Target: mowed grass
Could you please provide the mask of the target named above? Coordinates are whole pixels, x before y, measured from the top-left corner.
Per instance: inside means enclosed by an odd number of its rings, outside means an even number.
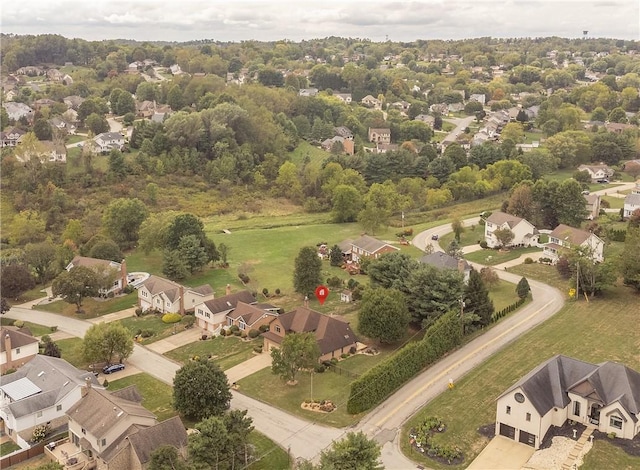
[[[623,450],[606,440],[594,440],[594,445],[584,458],[583,463],[580,467],[581,470],[601,470],[606,468],[620,470],[632,470],[640,468],[640,458],[631,456]]]
[[[542,248],[532,247],[527,247],[523,248],[516,248],[504,251],[485,249],[465,254],[464,258],[469,261],[489,266],[493,266],[516,259],[525,254],[542,252]]]
[[[53,333],[50,327],[26,321],[25,320],[23,327],[29,329],[33,337],[40,337],[44,335],[49,335]],[[8,318],[0,318],[0,324],[4,326],[10,326],[14,325],[16,320]]]
[[[19,446],[12,441],[8,441],[1,444],[0,445],[0,456],[8,455],[9,454],[15,451],[20,449],[20,446]]]
[[[125,318],[118,321],[131,332],[131,336],[133,337],[143,331],[151,332],[154,334],[146,338],[139,339],[140,344],[149,344],[172,335],[174,331],[179,332],[184,330],[184,325],[180,323],[167,324],[162,321],[160,316],[152,315],[147,315],[139,317],[136,316]]]
[[[259,337],[253,340],[246,341],[234,336],[226,337],[222,337],[218,336],[207,340],[194,342],[167,352],[165,356],[183,364],[190,360],[193,356],[206,357],[210,355],[212,359],[222,370],[226,370],[249,359],[253,356],[253,348],[263,344],[263,339]]]
[[[501,280],[489,289],[489,296],[493,302],[496,313],[497,312],[505,308],[519,300],[515,290],[516,286],[509,282]]]
[[[60,349],[62,358],[74,366],[80,369],[89,370],[90,363],[83,358],[82,347],[83,341],[79,338],[70,338],[56,341],[55,342]]]
[[[593,363],[598,363],[609,360],[623,363],[636,370],[640,369],[640,336],[635,328],[621,328],[620,325],[636,325],[638,313],[638,295],[626,287],[617,287],[607,293],[606,298],[589,301],[569,302],[560,312],[513,343],[473,370],[457,383],[454,390],[443,393],[414,416],[402,430],[401,446],[406,455],[436,469],[453,468],[465,468],[489,441],[476,431],[481,426],[493,423],[495,419],[495,400],[506,389],[539,364],[557,354],[563,354]],[[447,432],[435,437],[436,442],[459,446],[465,455],[464,464],[457,466],[444,466],[432,460],[422,458],[411,452],[408,442],[408,431],[427,416],[438,416],[447,424]],[[597,451],[590,468],[613,468],[608,463],[608,452],[603,452],[600,458]],[[640,466],[640,458],[634,458],[631,465]],[[595,448],[602,444],[596,441]]]
[[[155,414],[159,422],[164,421],[178,414],[172,407],[172,402],[173,388],[170,386],[145,373],[141,373],[108,382],[108,391],[111,392],[122,389],[131,385],[135,385],[143,398],[142,405],[148,410]]]
[[[42,310],[67,316],[86,319],[87,318],[94,318],[111,313],[116,312],[133,307],[137,305],[137,292],[135,291],[129,294],[115,297],[107,300],[88,298],[83,300],[82,309],[84,313],[76,313],[76,305],[68,303],[62,300],[46,304],[36,306],[37,310]]]
[[[609,207],[613,209],[619,209],[623,207],[624,205],[624,198],[620,198],[612,196],[603,196],[602,195],[601,200],[609,203]]]
[[[254,430],[249,437],[249,442],[255,447],[254,455],[257,460],[250,464],[247,468],[249,470],[285,470],[291,468],[291,463],[289,460],[289,456],[285,450],[266,436]]]
[[[484,239],[484,226],[475,224],[473,228],[470,226],[465,228],[460,237],[459,246],[463,247],[478,244]],[[439,245],[445,250],[454,239],[453,231],[449,233],[444,235],[439,239]]]

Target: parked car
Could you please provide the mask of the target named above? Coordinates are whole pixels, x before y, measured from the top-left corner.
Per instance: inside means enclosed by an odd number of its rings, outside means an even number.
[[[126,365],[119,363],[117,364],[112,364],[104,367],[102,370],[104,374],[110,374],[124,369]]]
[[[432,240],[436,240],[436,242],[439,238],[439,235],[435,234],[434,233],[431,237]]]
[[[596,183],[606,184],[610,183],[608,179],[600,179],[596,181],[598,182]]]

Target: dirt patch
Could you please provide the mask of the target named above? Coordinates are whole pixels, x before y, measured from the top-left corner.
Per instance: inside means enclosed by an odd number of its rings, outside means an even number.
[[[490,440],[494,438],[495,436],[495,423],[491,423],[478,427],[477,432],[483,436],[488,438]]]

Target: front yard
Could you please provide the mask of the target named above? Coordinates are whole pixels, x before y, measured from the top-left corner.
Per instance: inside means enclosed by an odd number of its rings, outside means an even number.
[[[76,308],[75,304],[71,304],[61,300],[46,304],[36,306],[37,309],[50,312],[84,319],[93,318],[137,306],[137,292],[135,291],[129,294],[119,296],[109,299],[94,299],[92,298],[84,299],[82,307],[84,313],[80,314],[76,313]]]
[[[506,251],[489,249],[484,249],[463,255],[465,259],[471,262],[477,263],[489,266],[493,266],[516,259],[525,254],[534,253],[538,253],[542,251],[542,249],[537,247],[527,247],[523,248],[514,248]]]
[[[118,321],[131,332],[131,336],[141,335],[140,344],[149,344],[170,336],[175,332],[179,332],[184,330],[184,324],[179,322],[177,323],[169,324],[162,322],[160,315],[149,314],[140,317],[136,316],[128,317]]]
[[[244,340],[236,336],[222,337],[218,336],[210,339],[194,342],[165,353],[167,357],[183,364],[190,360],[193,356],[206,357],[211,357],[224,371],[253,357],[253,349],[257,346],[262,346],[263,342],[262,336],[252,340]]]

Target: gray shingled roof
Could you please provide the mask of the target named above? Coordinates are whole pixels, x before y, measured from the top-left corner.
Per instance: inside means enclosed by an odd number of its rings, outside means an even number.
[[[177,415],[156,425],[146,428],[141,429],[127,437],[139,461],[144,464],[150,460],[152,452],[158,448],[165,445],[170,445],[178,449],[187,445],[187,434],[184,425]]]
[[[22,347],[34,343],[38,343],[38,339],[23,332],[14,329],[4,328],[0,328],[0,352],[5,352],[5,337],[8,335],[11,341],[11,346],[13,350],[17,347]]]
[[[640,205],[640,194],[630,194],[625,197],[624,202],[625,205]]]
[[[498,225],[503,225],[501,224],[507,223],[511,229],[525,219],[500,211],[496,211],[491,214],[486,220],[491,223]]]
[[[224,312],[228,312],[236,308],[238,302],[243,302],[247,304],[255,304],[256,300],[250,292],[245,290],[240,292],[227,295],[214,299],[209,300],[204,303],[209,310],[214,314]]]
[[[389,244],[367,235],[364,235],[359,238],[351,242],[351,245],[362,249],[366,252],[370,253],[374,253],[386,246],[389,246],[395,249],[398,249]]]
[[[440,269],[446,269],[459,270],[459,262],[463,262],[462,263],[465,272],[471,269],[470,265],[468,264],[466,260],[460,260],[443,252],[433,252],[433,253],[425,255],[418,260],[422,263],[428,264]]]
[[[572,245],[580,245],[588,239],[592,234],[584,230],[578,229],[564,224],[560,224],[548,235],[551,237],[556,238],[560,240],[567,241]]]

